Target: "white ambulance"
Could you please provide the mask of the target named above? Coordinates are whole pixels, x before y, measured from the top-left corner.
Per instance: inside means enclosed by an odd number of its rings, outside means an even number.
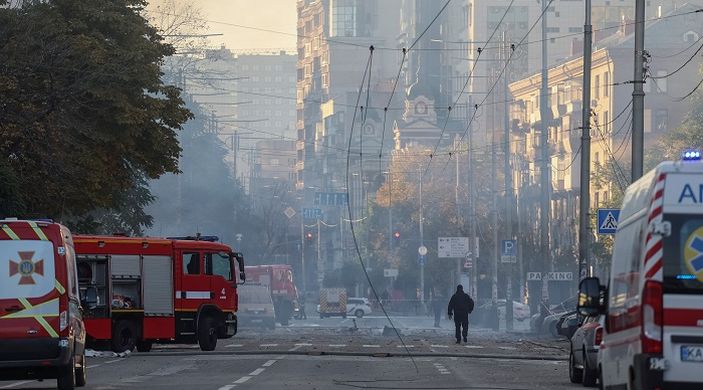
[[[628,187],[624,198],[615,238],[610,275],[604,287],[597,278],[587,278],[580,283],[578,310],[584,314],[604,313],[606,317],[604,334],[599,353],[599,366],[601,387],[607,389],[703,389],[703,165],[700,152],[686,152],[682,161],[663,163]]]

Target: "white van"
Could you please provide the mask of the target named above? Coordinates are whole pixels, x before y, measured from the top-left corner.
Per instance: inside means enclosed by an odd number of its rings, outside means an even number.
[[[605,333],[599,352],[599,366],[602,389],[703,389],[703,162],[683,161],[663,163],[628,187],[624,198],[615,239],[611,268],[607,286],[601,286],[598,278],[588,278],[581,281],[578,306],[582,314],[605,313]],[[685,157],[700,159],[700,152],[688,152]]]

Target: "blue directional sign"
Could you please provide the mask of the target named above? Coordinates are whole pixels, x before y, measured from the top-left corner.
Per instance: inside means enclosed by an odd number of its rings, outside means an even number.
[[[303,212],[302,212],[304,219],[310,219],[312,220],[321,219],[323,214],[321,209],[317,208],[303,208]]]
[[[620,209],[598,209],[598,219],[597,217],[598,234],[615,234],[617,230],[618,222],[620,214]]]
[[[348,202],[348,198],[347,193],[343,192],[316,192],[314,199],[314,205],[318,206],[345,206]]]

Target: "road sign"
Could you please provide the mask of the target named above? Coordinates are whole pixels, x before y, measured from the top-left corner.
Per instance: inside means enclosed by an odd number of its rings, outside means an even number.
[[[573,279],[573,273],[571,272],[549,272],[548,275],[548,280],[551,281],[572,281]]]
[[[418,263],[421,265],[424,265],[426,260],[426,259],[424,255],[419,255],[418,259]]]
[[[419,255],[424,257],[427,254],[428,250],[426,246],[423,245],[419,247],[418,250]]]
[[[469,257],[465,259],[464,264],[464,268],[467,269],[472,268],[473,266],[473,259]]]
[[[598,216],[597,220],[598,228],[598,234],[615,234],[617,229],[620,213],[620,209],[598,209]]]
[[[384,269],[384,277],[397,277],[399,273],[399,270],[397,269]]]
[[[317,208],[303,208],[303,215],[304,219],[313,219],[311,220],[317,219],[321,219],[323,215],[323,213],[321,209]]]
[[[501,263],[517,263],[517,240],[502,240]]]
[[[549,272],[545,274],[548,281],[573,281],[573,272]],[[543,278],[543,274],[539,272],[527,272],[527,281],[541,281]]]
[[[468,237],[438,237],[438,258],[465,258],[468,253],[472,252],[469,246],[469,241]]]
[[[296,215],[296,211],[293,208],[289,206],[284,211],[285,216],[289,219]]]
[[[347,193],[343,192],[316,192],[314,199],[314,205],[331,206],[345,206],[348,202],[348,198]]]

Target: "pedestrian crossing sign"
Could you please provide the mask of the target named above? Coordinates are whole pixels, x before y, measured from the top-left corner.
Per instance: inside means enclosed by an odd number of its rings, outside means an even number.
[[[620,209],[598,209],[598,217],[597,221],[598,227],[598,234],[615,234],[617,229],[619,216],[620,214]]]

